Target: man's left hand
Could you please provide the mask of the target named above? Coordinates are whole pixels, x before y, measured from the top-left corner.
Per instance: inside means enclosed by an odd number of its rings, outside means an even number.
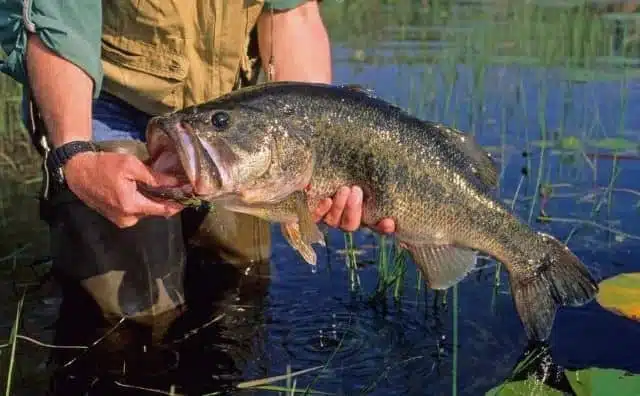
[[[313,219],[317,222],[322,220],[328,225],[342,230],[348,232],[352,232],[358,229],[361,225],[362,214],[363,192],[361,188],[357,186],[350,187],[344,186],[339,189],[332,199],[328,198],[321,201],[316,209],[313,213]],[[373,228],[380,233],[391,233],[395,232],[395,223],[393,219],[389,218],[384,218]]]
[[[273,65],[273,73],[270,77],[275,81],[296,81],[332,83],[332,67],[329,37],[321,16],[320,9],[317,1],[305,1],[294,8],[272,12],[263,12],[258,22],[258,39],[262,65]],[[323,220],[328,225],[349,232],[355,231],[361,226],[363,193],[360,187],[342,187],[331,199],[322,200],[313,212],[313,218],[316,222]],[[374,229],[381,233],[394,233],[396,227],[393,219],[386,218],[380,221]]]

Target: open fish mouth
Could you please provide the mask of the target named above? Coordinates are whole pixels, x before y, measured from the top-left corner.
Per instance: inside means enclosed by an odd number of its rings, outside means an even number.
[[[202,145],[201,141],[188,123],[167,118],[156,117],[150,120],[146,131],[147,147],[149,154],[148,165],[155,171],[176,177],[181,182],[176,186],[160,186],[138,185],[139,190],[144,194],[152,198],[174,200],[183,203],[212,196],[220,189],[222,182],[218,167],[211,155]]]

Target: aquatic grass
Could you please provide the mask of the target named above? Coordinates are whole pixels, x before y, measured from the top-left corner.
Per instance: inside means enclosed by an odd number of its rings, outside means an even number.
[[[23,314],[23,308],[26,290],[24,290],[19,300],[17,305],[16,312],[10,336],[9,343],[11,346],[9,357],[9,363],[7,373],[5,388],[5,396],[10,396],[12,393],[12,382],[15,368],[15,364],[17,347],[17,340],[18,330],[21,322],[21,318]]]
[[[272,377],[258,379],[241,382],[233,387],[237,390],[258,390],[274,392],[287,396],[300,394],[307,395],[332,395],[334,394],[311,389],[298,390],[296,377],[316,371],[325,366],[318,366],[294,372],[291,372],[291,367],[287,364],[287,369],[285,374]],[[122,388],[145,392],[146,393],[173,396],[185,396],[185,394],[176,392],[174,384],[168,391],[130,384],[115,380],[114,384]],[[200,396],[209,396],[224,395],[229,394],[225,391],[216,391],[203,394]],[[286,386],[271,385],[284,380],[287,382]]]
[[[374,296],[374,298],[382,298],[386,293],[386,285],[388,284],[389,274],[389,256],[392,250],[388,249],[387,237],[384,235],[377,236],[378,244],[378,248],[377,271],[378,277],[376,289]]]
[[[407,262],[408,254],[406,250],[400,246],[396,240],[390,240],[384,235],[377,235],[378,254],[376,259],[377,277],[377,282],[376,287],[371,296],[371,300],[383,301],[386,297],[389,290],[392,290],[392,298],[398,304],[401,300],[405,285],[405,278],[408,267]],[[421,276],[418,280],[420,283]]]
[[[538,99],[537,103],[538,115],[537,119],[540,130],[540,137],[543,141],[547,140],[547,127],[544,112],[546,101],[546,86],[543,82],[543,89],[538,90]],[[540,153],[533,196],[538,197],[541,186],[543,182],[543,170],[545,162],[545,157],[546,151],[544,147],[540,148]],[[536,205],[536,200],[531,202],[527,220],[530,225],[531,223]]]
[[[615,182],[620,172],[617,161],[614,159],[613,163],[612,168],[611,176],[607,187],[605,193],[601,198],[592,208],[589,218],[591,219],[600,213],[602,206],[606,203],[609,208],[610,208],[612,201],[611,192],[615,184]],[[565,240],[566,245],[578,230],[578,226],[574,226]]]
[[[294,372],[291,372],[291,366],[287,364],[287,371],[285,374],[267,378],[249,381],[245,381],[235,386],[239,389],[258,388],[262,388],[267,385],[284,380],[288,381],[287,382],[287,386],[284,388],[280,388],[277,390],[288,389],[293,389],[295,385],[293,378],[297,376],[313,372],[321,369],[326,368],[326,365],[322,365],[309,368]],[[309,392],[315,392],[309,389]]]
[[[0,74],[0,91],[2,94],[0,97],[0,124],[2,127],[0,134],[4,142],[15,142],[24,137],[21,133],[21,124],[15,122],[19,120],[19,108],[21,101],[21,86],[12,79],[4,74]],[[6,148],[3,144],[0,151],[4,152]]]
[[[350,281],[350,290],[353,292],[359,290],[361,286],[360,282],[360,278],[358,272],[358,267],[356,255],[357,250],[353,241],[353,233],[349,232],[343,233],[344,237],[345,247],[345,262],[348,270]]]
[[[538,219],[545,222],[555,222],[560,223],[573,224],[581,226],[588,226],[597,229],[609,232],[625,239],[637,240],[640,241],[640,236],[638,235],[628,233],[614,227],[608,226],[604,224],[599,223],[595,221],[577,218],[573,218],[552,216],[539,216]]]
[[[452,396],[457,396],[458,386],[458,331],[459,333],[458,318],[459,314],[458,291],[459,285],[455,284],[452,288],[453,289],[452,294],[453,294],[452,299],[453,300],[452,305],[452,362]]]

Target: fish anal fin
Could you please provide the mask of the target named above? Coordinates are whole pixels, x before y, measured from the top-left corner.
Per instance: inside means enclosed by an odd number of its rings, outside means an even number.
[[[404,243],[404,245],[411,254],[415,263],[421,271],[428,285],[432,289],[447,289],[462,280],[475,266],[477,254],[475,251],[469,249],[457,247],[453,245],[412,245]]]

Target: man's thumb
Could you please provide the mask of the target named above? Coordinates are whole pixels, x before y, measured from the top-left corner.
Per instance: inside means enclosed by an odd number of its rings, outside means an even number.
[[[149,168],[136,158],[134,157],[128,166],[128,173],[131,179],[152,186],[174,186],[179,185],[180,182],[178,178],[172,175],[157,172]]]

